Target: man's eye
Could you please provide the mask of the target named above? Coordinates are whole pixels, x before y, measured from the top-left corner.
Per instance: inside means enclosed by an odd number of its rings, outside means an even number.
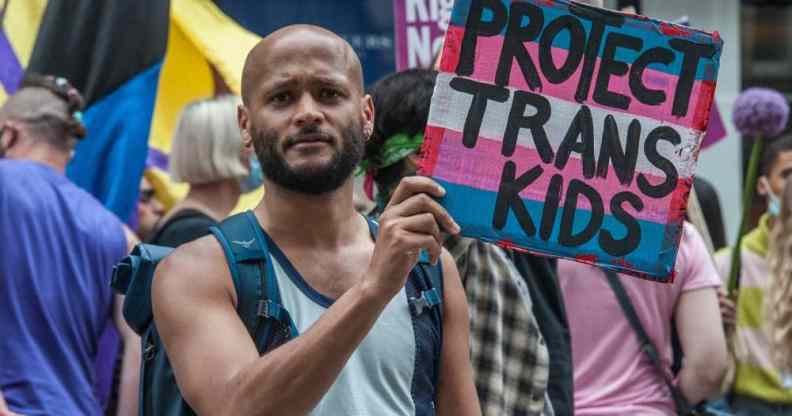
[[[286,103],[290,100],[291,96],[290,94],[286,92],[282,92],[271,96],[270,101],[276,104],[282,104]]]
[[[342,95],[336,90],[332,89],[329,89],[325,88],[327,89],[322,89],[320,92],[320,98],[322,99],[329,100],[333,100],[338,98]]]

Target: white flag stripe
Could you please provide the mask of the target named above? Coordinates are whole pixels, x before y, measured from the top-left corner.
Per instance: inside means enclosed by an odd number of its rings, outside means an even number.
[[[657,147],[658,153],[673,163],[677,170],[680,178],[690,177],[693,173],[701,132],[688,128],[618,111],[608,111],[594,107],[589,107],[592,115],[594,138],[594,156],[598,158],[602,137],[605,117],[610,114],[615,118],[622,144],[624,145],[629,124],[633,119],[637,119],[641,126],[641,131],[638,158],[635,171],[662,177],[666,174],[649,162],[644,152],[644,140],[651,131],[657,127],[665,125],[677,131],[681,138],[681,143],[675,146],[664,140],[659,141]],[[471,94],[457,91],[450,87],[449,82],[457,75],[449,73],[439,73],[437,80],[428,121],[428,125],[462,131],[473,99]],[[551,115],[544,128],[551,146],[555,152],[563,140],[575,115],[580,110],[580,104],[545,96],[551,106]],[[510,89],[510,98],[502,103],[490,100],[482,120],[479,136],[502,142],[511,105],[514,89]],[[520,129],[516,145],[536,149],[529,129]],[[535,110],[528,105],[525,116],[535,115]],[[580,158],[581,154],[573,152],[570,157]]]

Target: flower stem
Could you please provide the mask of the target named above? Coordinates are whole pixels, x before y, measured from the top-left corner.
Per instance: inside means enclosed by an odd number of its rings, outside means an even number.
[[[728,292],[731,298],[735,298],[740,285],[741,254],[741,243],[746,230],[746,224],[751,212],[753,197],[758,179],[759,161],[763,152],[764,145],[764,141],[761,137],[757,137],[753,143],[751,155],[748,167],[746,174],[742,196],[742,216],[739,228],[736,242],[732,248],[731,259],[731,265],[728,284]]]

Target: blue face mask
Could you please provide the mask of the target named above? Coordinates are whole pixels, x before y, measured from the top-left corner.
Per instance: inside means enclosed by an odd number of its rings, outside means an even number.
[[[246,193],[254,191],[263,184],[263,172],[260,163],[255,155],[250,156],[250,169],[249,175],[239,180],[240,189],[242,193]]]
[[[768,189],[767,198],[767,202],[768,206],[767,211],[771,216],[776,217],[780,216],[781,207],[781,203],[780,199],[776,194],[769,190]]]

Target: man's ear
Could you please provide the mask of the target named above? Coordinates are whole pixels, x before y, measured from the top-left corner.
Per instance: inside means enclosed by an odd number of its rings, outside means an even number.
[[[0,129],[3,132],[0,135],[0,149],[7,153],[9,149],[15,145],[18,140],[19,135],[19,131],[17,126],[10,121],[5,121],[2,125]]]
[[[243,148],[252,148],[252,137],[250,133],[250,118],[248,110],[243,104],[239,104],[237,114],[238,124],[242,138]]]
[[[756,192],[761,196],[766,196],[770,190],[769,187],[769,178],[765,175],[763,175],[758,178]]]
[[[365,139],[368,140],[373,132],[374,125],[375,109],[373,104],[373,100],[371,96],[367,94],[362,97],[361,114],[363,121],[363,130],[365,135]]]

